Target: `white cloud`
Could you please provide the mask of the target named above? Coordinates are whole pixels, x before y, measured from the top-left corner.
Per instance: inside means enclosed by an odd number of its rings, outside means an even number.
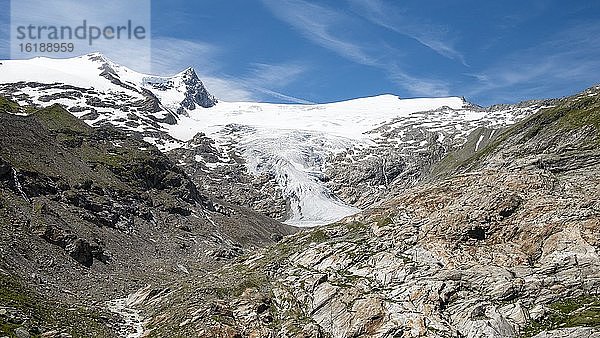
[[[180,72],[190,66],[194,66],[199,74],[209,74],[218,70],[219,66],[217,62],[218,56],[221,51],[217,46],[199,41],[194,41],[165,37],[154,37],[152,40],[152,73],[159,75],[172,75]]]
[[[337,54],[355,63],[374,67],[384,71],[393,82],[409,91],[412,95],[427,96],[439,96],[448,94],[448,86],[444,81],[438,80],[422,79],[412,76],[398,64],[397,57],[400,53],[382,42],[375,44],[379,40],[375,37],[367,40],[372,42],[356,41],[343,37],[344,31],[351,28],[361,28],[364,22],[332,9],[301,0],[263,0],[264,5],[278,18],[291,26],[312,42]],[[387,54],[393,54],[395,58],[387,59],[381,56]]]
[[[448,29],[442,26],[430,23],[421,18],[417,19],[404,14],[397,8],[388,5],[380,0],[351,0],[351,2],[357,9],[357,13],[373,23],[391,30],[397,33],[410,37],[444,57],[458,61],[465,65],[466,63],[463,55],[454,48],[452,39],[448,33]]]
[[[297,78],[306,72],[307,67],[298,63],[285,63],[275,64],[253,63],[247,80],[263,86],[269,83],[278,88],[282,88],[297,80]]]
[[[416,96],[439,97],[448,96],[449,94],[448,84],[444,81],[432,79],[418,78],[410,75],[404,72],[395,65],[391,65],[392,70],[391,71],[390,79],[396,83],[400,83],[411,93]]]
[[[305,104],[312,104],[316,103],[314,102],[288,95],[261,87],[255,87],[255,91],[256,90],[269,96],[272,97],[288,102],[292,103]]]
[[[306,104],[313,102],[279,92],[283,90],[289,85],[297,81],[307,70],[307,66],[297,63],[285,63],[275,64],[253,63],[248,74],[237,80],[247,88],[251,88],[255,91],[266,95],[272,98],[276,98],[288,102]]]
[[[236,77],[226,74],[222,70],[223,66],[219,56],[226,52],[224,48],[203,42],[178,39],[166,37],[153,38],[152,45],[152,73],[162,75],[172,75],[182,71],[188,67],[193,66],[198,75],[211,93],[221,100],[228,101],[255,101],[266,100],[274,98],[291,102],[306,103],[307,101],[278,92],[298,79],[306,70],[305,66],[295,63],[270,64],[258,63],[251,64],[248,73]]]
[[[246,88],[233,79],[221,78],[209,76],[203,76],[199,75],[209,91],[211,93],[221,100],[228,101],[255,101],[258,99],[257,95]]]
[[[514,51],[501,58],[491,66],[476,74],[469,74],[477,80],[477,84],[468,90],[468,96],[487,96],[489,100],[498,100],[505,101],[515,97],[516,90],[520,97],[539,98],[564,95],[567,88],[572,88],[575,83],[581,86],[589,86],[598,82],[597,75],[600,71],[600,24],[590,23],[577,26],[551,36],[544,42],[528,48]]]
[[[315,43],[359,64],[369,65],[373,66],[377,64],[376,58],[374,58],[361,46],[338,36],[331,31],[334,25],[352,25],[357,24],[349,18],[330,9],[301,0],[263,0],[263,2],[272,12],[277,17],[281,20],[289,24],[310,40]]]
[[[159,75],[173,75],[182,71],[189,67],[194,67],[195,71],[211,93],[221,100],[228,101],[251,101],[257,97],[243,85],[238,83],[234,78],[221,74],[220,69],[219,55],[223,52],[219,47],[200,41],[192,41],[167,37],[155,37],[152,41],[152,73]]]

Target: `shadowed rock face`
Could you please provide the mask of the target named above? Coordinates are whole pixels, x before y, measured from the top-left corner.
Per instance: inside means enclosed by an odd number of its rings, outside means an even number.
[[[500,134],[481,149],[460,149],[431,170],[427,183],[409,189],[373,208],[335,224],[292,235],[274,246],[203,277],[187,280],[185,287],[162,297],[149,298],[140,305],[152,319],[147,324],[151,337],[169,334],[201,336],[316,337],[590,337],[600,334],[597,327],[600,322],[600,194],[600,123],[600,104],[594,88],[579,95],[557,101],[555,107],[543,110]]]

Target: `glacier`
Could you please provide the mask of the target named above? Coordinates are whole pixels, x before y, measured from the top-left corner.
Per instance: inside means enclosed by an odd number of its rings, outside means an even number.
[[[423,98],[404,99],[389,94],[324,104],[282,104],[247,102],[222,102],[211,95],[191,68],[172,76],[158,76],[143,74],[119,65],[98,53],[70,59],[35,58],[28,60],[9,60],[0,62],[0,93],[11,97],[20,104],[61,104],[92,126],[109,123],[126,130],[142,133],[145,139],[165,152],[183,147],[200,132],[214,140],[217,147],[233,144],[244,160],[247,170],[254,174],[266,173],[275,179],[288,203],[290,213],[284,223],[297,226],[307,227],[331,223],[361,210],[339,199],[327,186],[325,169],[330,159],[337,154],[381,145],[382,134],[377,128],[418,122],[432,132],[440,131],[440,138],[459,135],[464,136],[478,126],[471,121],[489,120],[498,123],[513,123],[519,116],[495,112],[476,111],[461,97]],[[65,85],[79,95],[65,96],[52,95],[65,90]],[[26,85],[34,81],[48,86]],[[401,147],[402,143],[395,142],[387,146]],[[99,101],[111,104],[94,104]]]

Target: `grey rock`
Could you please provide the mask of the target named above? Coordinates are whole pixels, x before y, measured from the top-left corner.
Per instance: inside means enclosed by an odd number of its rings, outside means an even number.
[[[92,250],[90,244],[86,241],[79,238],[66,245],[65,249],[70,256],[80,263],[88,267],[92,265],[93,261],[93,257]]]
[[[15,329],[14,333],[17,338],[30,338],[31,336],[29,332],[24,328],[23,327],[19,327]]]
[[[583,337],[592,338],[596,338],[600,336],[600,330],[596,328],[568,328],[564,329],[560,329],[542,332],[532,337],[535,338],[579,338]]]

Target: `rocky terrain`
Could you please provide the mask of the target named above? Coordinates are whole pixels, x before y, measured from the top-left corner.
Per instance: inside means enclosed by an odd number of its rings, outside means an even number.
[[[131,292],[149,283],[173,280],[211,268],[257,247],[272,243],[295,230],[254,212],[208,197],[202,194],[183,171],[152,145],[129,136],[113,128],[92,128],[57,105],[39,110],[21,107],[3,98],[0,107],[0,215],[2,247],[0,251],[2,322],[6,330],[17,327],[24,327],[34,333],[57,328],[78,336],[113,335],[106,325],[112,322],[111,316],[107,317],[105,301],[125,297]],[[54,313],[51,308],[64,306],[64,313]],[[79,317],[85,325],[78,325]]]
[[[566,98],[478,108],[461,98],[403,99],[388,95],[313,106],[220,102],[211,95],[191,68],[169,78],[141,74],[115,64],[98,53],[67,60],[38,59],[0,63],[0,102],[0,227],[0,336],[17,337],[483,337],[600,337],[600,283],[600,86]],[[280,222],[303,226],[318,226],[302,230]]]
[[[463,149],[451,154],[432,168],[428,183],[407,190],[398,196],[337,223],[290,236],[272,247],[198,278],[189,278],[177,284],[157,286],[140,291],[136,304],[149,315],[145,336],[258,337],[594,337],[600,336],[600,262],[598,254],[600,233],[600,111],[599,88],[593,88],[581,94],[556,101],[556,107],[545,109],[501,133],[479,150]]]
[[[483,149],[490,141],[496,133],[543,108],[554,105],[554,100],[524,102],[514,105],[500,105],[488,107],[469,105],[460,109],[454,109],[447,107],[429,111],[415,112],[406,117],[396,118],[370,131],[369,134],[377,135],[374,146],[366,148],[352,148],[338,154],[328,162],[326,170],[329,187],[344,200],[361,208],[365,208],[416,185],[427,178],[429,170],[448,154],[461,149],[466,149],[471,152]]]
[[[272,174],[266,173],[252,175],[248,172],[245,161],[233,142],[225,145],[217,146],[215,140],[202,133],[198,133],[182,147],[170,151],[166,154],[184,169],[194,182],[198,182],[202,189],[209,195],[236,205],[245,206],[276,220],[284,221],[289,212],[288,204]]]

